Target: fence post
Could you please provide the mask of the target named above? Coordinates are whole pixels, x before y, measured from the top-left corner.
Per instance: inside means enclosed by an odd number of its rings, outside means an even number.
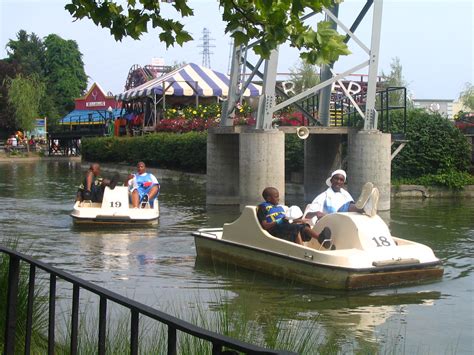
[[[10,254],[9,257],[8,291],[7,295],[6,316],[5,327],[4,350],[4,355],[14,354],[15,338],[17,317],[18,289],[20,265],[19,266],[20,259],[15,256]]]
[[[55,337],[55,309],[56,287],[56,276],[50,272],[50,279],[49,302],[49,306],[48,329],[48,354],[54,355]]]
[[[26,328],[25,345],[25,354],[30,354],[31,340],[32,329],[33,321],[32,317],[33,315],[33,308],[35,281],[36,268],[34,264],[30,264],[29,283],[28,293],[27,316]]]
[[[170,325],[168,323],[168,345],[167,354],[170,355],[175,355],[177,354],[176,343],[177,341],[176,328],[174,328]]]

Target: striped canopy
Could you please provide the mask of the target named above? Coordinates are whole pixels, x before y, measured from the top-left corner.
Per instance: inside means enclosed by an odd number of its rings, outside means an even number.
[[[126,101],[147,96],[154,94],[161,96],[165,90],[165,95],[184,96],[195,96],[195,90],[200,97],[227,97],[230,79],[227,75],[212,70],[193,63],[191,63],[155,79],[149,81],[135,88],[126,91],[115,97],[119,100]],[[244,97],[255,96],[259,96],[262,90],[260,85],[250,84],[244,93]]]

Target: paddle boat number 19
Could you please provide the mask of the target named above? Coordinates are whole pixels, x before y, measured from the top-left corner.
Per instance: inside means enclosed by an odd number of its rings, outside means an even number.
[[[104,196],[104,200],[102,206],[107,209],[120,210],[129,208],[128,194],[119,193],[115,193],[115,190],[112,190],[111,193],[107,194]]]

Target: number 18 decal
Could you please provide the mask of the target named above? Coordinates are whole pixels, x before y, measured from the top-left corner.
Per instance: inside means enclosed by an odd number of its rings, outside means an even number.
[[[371,239],[375,242],[375,243],[377,247],[390,246],[391,244],[387,237],[381,236],[379,237],[375,237]]]

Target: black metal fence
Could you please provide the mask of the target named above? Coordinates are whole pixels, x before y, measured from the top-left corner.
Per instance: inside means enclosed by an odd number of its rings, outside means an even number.
[[[99,305],[98,342],[97,346],[98,354],[105,354],[106,348],[106,319],[108,301],[118,304],[129,310],[131,319],[130,334],[130,354],[138,354],[139,344],[139,316],[144,315],[167,326],[167,354],[177,354],[177,332],[179,331],[210,342],[212,346],[212,354],[295,354],[290,352],[271,350],[246,343],[231,338],[199,327],[153,308],[127,298],[90,282],[81,279],[47,264],[13,250],[0,246],[0,252],[9,256],[8,284],[4,341],[4,354],[15,354],[15,338],[17,322],[18,292],[21,264],[26,262],[29,266],[29,277],[25,345],[25,354],[30,354],[33,318],[33,303],[35,288],[36,270],[40,269],[49,274],[49,305],[48,328],[48,354],[54,354],[55,341],[56,286],[58,278],[72,284],[72,298],[70,340],[70,354],[78,354],[79,304],[79,298],[81,289],[89,291],[98,296],[100,300]]]

